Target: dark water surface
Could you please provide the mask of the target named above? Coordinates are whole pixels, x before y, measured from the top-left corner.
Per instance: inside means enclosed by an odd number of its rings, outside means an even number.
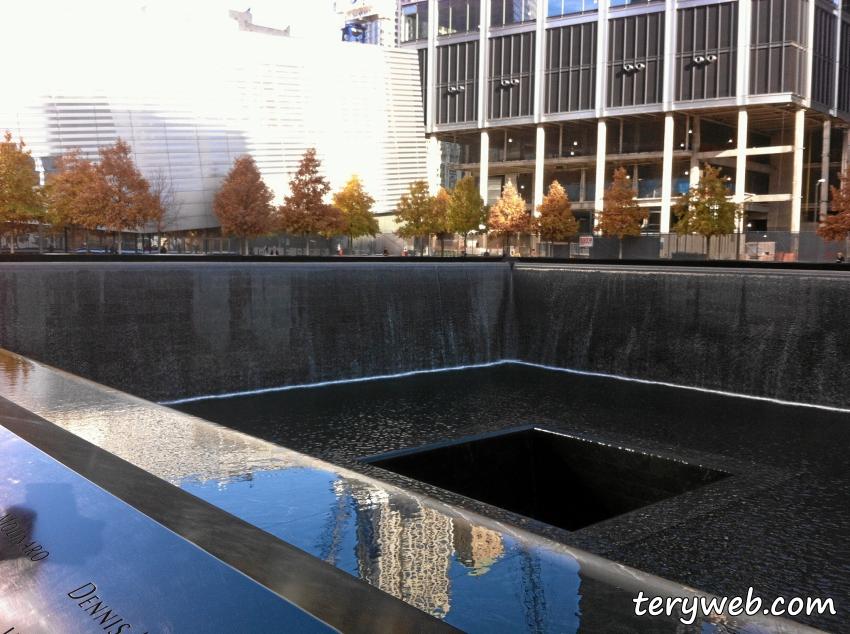
[[[178,409],[503,521],[619,562],[717,595],[744,595],[750,586],[763,597],[833,597],[838,615],[797,616],[795,620],[833,632],[847,631],[847,602],[850,597],[850,479],[847,454],[850,438],[850,413],[773,403],[678,388],[583,375],[516,364],[495,366],[191,402],[173,406]],[[732,477],[571,533],[362,463],[358,459],[376,454],[534,424],[675,456],[699,465],[730,472]]]

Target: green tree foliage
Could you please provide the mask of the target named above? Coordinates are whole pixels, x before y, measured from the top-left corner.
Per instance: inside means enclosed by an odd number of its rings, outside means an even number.
[[[342,211],[324,201],[324,197],[331,189],[327,180],[320,174],[321,162],[316,156],[316,148],[310,148],[304,153],[298,170],[289,181],[290,194],[284,198],[284,203],[279,207],[276,225],[278,230],[304,236],[307,244],[307,255],[309,255],[309,235],[313,232],[328,238],[342,232],[344,223]]]
[[[394,219],[399,226],[395,232],[402,238],[421,238],[426,237],[434,233],[432,226],[435,206],[435,199],[430,194],[428,183],[423,180],[417,180],[409,184],[407,193],[402,194],[394,211]]]
[[[544,196],[541,204],[537,207],[538,215],[535,219],[536,228],[542,239],[550,242],[571,240],[578,236],[579,224],[572,212],[571,203],[565,190],[557,181],[553,181],[549,189],[548,195]]]
[[[850,167],[843,173],[839,174],[840,188],[830,187],[832,200],[829,208],[833,213],[821,219],[821,224],[817,230],[817,234],[825,241],[841,241],[846,239],[850,233]]]
[[[378,223],[371,209],[375,201],[366,191],[357,175],[353,175],[341,190],[333,194],[333,204],[342,212],[344,221],[343,231],[349,238],[349,248],[353,251],[353,240],[358,237],[365,236],[373,236],[379,232]]]
[[[233,166],[223,181],[221,188],[215,195],[213,203],[213,212],[222,224],[222,233],[234,235],[243,239],[243,254],[248,255],[248,238],[257,237],[268,234],[271,229],[273,192],[265,184],[253,158],[247,155],[243,155],[236,158]]]
[[[675,232],[681,234],[697,233],[708,238],[718,235],[726,235],[734,232],[736,221],[740,216],[739,207],[734,203],[728,200],[726,187],[720,176],[720,169],[706,165],[703,173],[697,184],[680,197],[674,208],[674,213],[679,219],[671,229]]]
[[[630,182],[625,168],[621,167],[614,171],[614,178],[612,184],[603,194],[603,209],[599,214],[599,221],[596,228],[606,237],[616,236],[620,240],[619,255],[622,259],[622,238],[626,236],[639,236],[644,222],[649,219],[649,211],[640,207],[636,200],[636,193]]]
[[[504,253],[509,254],[510,237],[515,234],[526,233],[531,230],[531,224],[530,217],[526,210],[525,203],[509,180],[498,200],[490,209],[489,227],[493,235],[506,238]]]
[[[101,161],[95,168],[100,177],[98,184],[102,190],[99,196],[104,200],[102,224],[106,229],[118,232],[118,253],[121,253],[121,233],[127,230],[136,230],[146,224],[160,221],[163,217],[164,212],[159,199],[151,190],[151,184],[137,169],[131,156],[131,147],[119,139],[114,146],[107,146],[100,149]]]
[[[4,141],[0,143],[0,223],[5,224],[12,234],[11,250],[14,254],[15,234],[16,230],[32,221],[41,221],[44,215],[43,199],[39,187],[39,179],[34,167],[34,162],[22,139],[17,143],[13,142],[11,133],[6,131]]]
[[[464,235],[464,251],[467,247],[467,238],[469,233],[479,231],[481,225],[487,226],[489,219],[489,211],[480,195],[473,176],[466,176],[458,181],[451,194],[447,209],[447,230]]]

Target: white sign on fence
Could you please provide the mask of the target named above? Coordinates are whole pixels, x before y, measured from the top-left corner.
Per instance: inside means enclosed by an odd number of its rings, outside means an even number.
[[[593,236],[579,236],[579,246],[582,247],[588,247],[588,248],[593,246]]]

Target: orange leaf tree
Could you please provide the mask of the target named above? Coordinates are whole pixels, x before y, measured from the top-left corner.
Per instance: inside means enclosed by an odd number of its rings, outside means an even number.
[[[315,232],[329,239],[343,230],[342,212],[333,206],[324,202],[324,197],[330,190],[330,185],[319,172],[321,161],[316,158],[316,149],[310,148],[304,153],[298,170],[289,181],[290,194],[284,198],[284,203],[279,207],[276,225],[279,231],[305,236],[307,248],[307,255],[309,255],[309,234]]]
[[[102,196],[104,200],[104,216],[102,224],[107,229],[118,233],[117,249],[120,255],[122,231],[136,230],[148,223],[161,221],[164,212],[159,199],[151,190],[151,183],[142,176],[132,160],[130,145],[119,139],[114,146],[100,147],[101,162],[96,166],[96,171],[101,177]]]
[[[579,224],[572,212],[571,203],[565,190],[557,181],[553,181],[549,189],[548,195],[544,196],[541,204],[537,207],[538,215],[535,219],[535,225],[542,239],[551,242],[566,240],[570,241],[578,235],[579,229]]]
[[[371,209],[375,201],[373,197],[367,193],[362,183],[357,175],[353,175],[341,190],[333,194],[334,205],[342,212],[344,220],[344,233],[349,237],[349,248],[353,253],[353,240],[358,237],[365,236],[373,236],[379,232],[379,225]]]
[[[841,241],[846,239],[850,233],[850,167],[843,173],[839,174],[840,188],[830,187],[832,200],[829,209],[834,213],[821,219],[821,224],[817,230],[817,235],[827,242],[832,241]]]
[[[506,241],[504,253],[509,254],[509,242],[512,235],[531,231],[531,219],[526,210],[525,202],[519,195],[513,184],[509,180],[499,199],[490,209],[490,219],[489,224],[492,235],[504,237]]]
[[[6,130],[4,142],[0,142],[0,222],[8,226],[12,234],[10,243],[13,254],[15,242],[14,236],[16,229],[26,225],[31,221],[40,221],[44,214],[44,206],[39,187],[39,179],[29,150],[24,150],[25,144],[22,138],[18,144],[13,142],[11,133]]]
[[[104,224],[106,204],[100,175],[92,162],[83,157],[81,150],[73,149],[66,155],[57,157],[55,163],[56,171],[49,176],[45,188],[50,220],[55,226],[69,226],[72,231],[72,252],[76,247],[76,232],[79,227],[85,231],[94,230]],[[88,238],[85,245],[88,251]]]
[[[222,224],[222,233],[236,236],[242,239],[242,253],[248,255],[248,238],[257,237],[268,234],[271,229],[273,192],[265,184],[253,158],[247,154],[236,158],[233,166],[223,181],[221,188],[214,196],[213,207],[214,214]]]
[[[640,207],[636,200],[636,193],[627,176],[626,168],[620,167],[614,173],[613,183],[603,194],[603,209],[599,214],[599,221],[597,228],[604,237],[616,236],[620,241],[620,258],[622,258],[622,238],[626,236],[640,236],[642,225],[649,217],[649,211]]]

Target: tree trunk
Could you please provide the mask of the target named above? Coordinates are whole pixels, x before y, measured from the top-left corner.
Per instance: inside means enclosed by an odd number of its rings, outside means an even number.
[[[619,252],[619,259],[622,259],[622,238],[619,238],[618,240]]]
[[[248,237],[244,235],[242,240],[243,246],[242,244],[243,248],[242,247],[243,255],[245,256],[249,255]]]
[[[706,259],[709,260],[711,259],[711,236],[707,236],[706,251],[707,251],[706,255]]]
[[[445,251],[444,244],[445,234],[441,232],[439,235],[440,242],[441,246],[441,257],[445,257]]]
[[[44,227],[41,222],[38,223],[39,245],[39,253],[42,254],[44,253]]]
[[[468,247],[468,234],[466,231],[464,234],[464,251],[466,254]]]
[[[308,232],[306,233],[305,234],[305,252],[306,256],[310,257],[310,242],[309,237],[310,233]]]
[[[14,229],[10,229],[9,237],[10,241],[10,253],[13,254],[15,253],[15,234]]]
[[[122,252],[122,231],[119,230],[117,233],[117,240],[118,240],[116,253],[120,255]]]

